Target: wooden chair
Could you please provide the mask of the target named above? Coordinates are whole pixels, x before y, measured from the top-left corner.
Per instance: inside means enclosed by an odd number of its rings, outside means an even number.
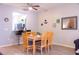
[[[43,33],[41,36],[40,40],[42,41],[38,44],[36,44],[36,49],[40,49],[41,51],[41,55],[42,53],[42,51],[44,47],[46,52],[46,39],[47,41],[46,33]]]
[[[22,35],[23,42],[22,47],[23,45],[24,52],[27,48],[27,38],[26,40],[27,36],[25,31]]]
[[[24,32],[23,39],[23,46],[26,50],[27,48],[27,53],[28,55],[28,50],[31,49],[33,50],[33,54],[35,54],[35,42],[34,38],[36,34],[34,33],[36,32],[26,32],[25,34]]]
[[[47,42],[48,52],[50,48],[52,48],[53,36],[53,32],[47,32],[47,38],[48,44]]]

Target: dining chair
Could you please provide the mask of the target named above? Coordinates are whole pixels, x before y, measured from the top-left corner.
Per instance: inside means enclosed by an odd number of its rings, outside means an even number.
[[[40,38],[40,41],[42,41],[38,44],[36,44],[36,49],[40,49],[41,51],[41,55],[44,47],[45,49],[45,53],[46,51],[46,39],[47,41],[46,33],[43,33]]]
[[[34,33],[36,32],[26,32],[23,36],[23,46],[27,51],[27,55],[30,48],[31,49],[33,50],[33,54],[35,54],[35,39],[34,38],[36,34]]]
[[[47,38],[48,44],[47,42],[48,52],[51,47],[52,49],[53,41],[53,32],[47,32]]]
[[[23,45],[22,43],[23,51],[26,51],[27,47],[27,36],[25,31],[23,34],[22,32],[22,37]]]

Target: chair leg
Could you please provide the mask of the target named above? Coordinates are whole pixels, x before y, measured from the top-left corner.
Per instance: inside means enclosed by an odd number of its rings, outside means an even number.
[[[42,53],[42,47],[41,49],[41,55]]]
[[[45,47],[45,52],[47,55],[47,47]]]
[[[26,48],[23,48],[23,52],[26,52]]]
[[[48,54],[49,52],[49,44],[48,46]]]
[[[35,50],[36,50],[34,46],[33,51],[33,56],[35,54]]]
[[[52,50],[52,45],[50,46],[51,48]]]
[[[27,55],[28,53],[28,47],[27,49]]]

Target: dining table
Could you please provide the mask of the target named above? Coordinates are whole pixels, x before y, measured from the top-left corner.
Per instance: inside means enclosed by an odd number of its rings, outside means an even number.
[[[37,43],[41,41],[41,35],[36,35],[34,39],[35,41],[35,43]],[[29,40],[29,44],[32,45],[33,43],[33,39],[31,34],[28,38]]]

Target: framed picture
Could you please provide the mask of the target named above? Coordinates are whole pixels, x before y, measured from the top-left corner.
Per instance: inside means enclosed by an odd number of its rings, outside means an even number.
[[[61,27],[63,30],[68,29],[70,30],[77,29],[77,16],[72,16],[70,17],[65,17],[61,18]]]
[[[10,21],[9,20],[9,18],[5,17],[4,20],[6,22]]]
[[[43,26],[43,23],[41,23],[41,26]]]

